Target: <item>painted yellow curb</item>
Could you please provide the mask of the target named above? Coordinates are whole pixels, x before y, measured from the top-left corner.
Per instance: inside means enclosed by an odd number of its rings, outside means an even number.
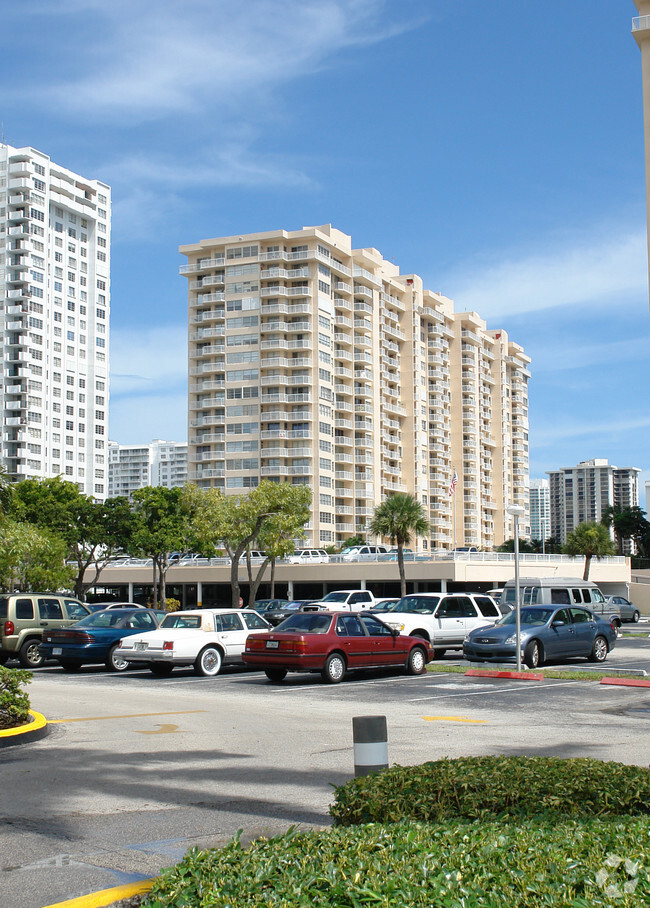
[[[104,908],[120,900],[149,892],[153,885],[155,879],[148,879],[137,883],[120,886],[83,896],[46,906],[43,908]]]
[[[29,710],[29,714],[34,720],[29,724],[7,729],[0,731],[0,740],[40,731],[47,726],[47,721],[43,715],[33,710]]]

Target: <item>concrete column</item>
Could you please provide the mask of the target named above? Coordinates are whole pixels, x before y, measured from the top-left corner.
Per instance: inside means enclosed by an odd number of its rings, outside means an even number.
[[[197,581],[197,608],[201,608],[202,606],[202,583],[201,581]]]
[[[128,585],[128,600],[129,602],[133,602],[134,590],[134,586],[133,582],[129,582]]]

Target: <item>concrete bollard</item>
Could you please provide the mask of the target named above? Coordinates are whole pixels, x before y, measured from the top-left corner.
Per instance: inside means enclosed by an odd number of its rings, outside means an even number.
[[[387,725],[386,716],[361,716],[352,718],[353,726],[353,734],[355,777],[363,776],[388,768]]]

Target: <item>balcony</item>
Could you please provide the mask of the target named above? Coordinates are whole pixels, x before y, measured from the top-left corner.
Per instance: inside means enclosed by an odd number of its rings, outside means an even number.
[[[650,30],[650,16],[644,16],[636,17],[632,19],[632,33],[640,31]]]

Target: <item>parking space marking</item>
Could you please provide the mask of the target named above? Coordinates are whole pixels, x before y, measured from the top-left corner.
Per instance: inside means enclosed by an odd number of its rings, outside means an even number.
[[[478,724],[487,724],[487,720],[470,719],[470,718],[459,716],[422,716],[422,719],[426,721],[445,721]]]
[[[143,734],[151,735],[158,734],[166,734],[175,733],[179,731],[179,726],[171,723],[165,724],[158,724],[157,730],[136,730],[136,733]]]
[[[118,719],[161,716],[166,715],[176,715],[198,713],[204,713],[208,710],[185,710],[183,711],[174,711],[146,713],[102,716],[71,718],[52,720],[48,719],[48,724],[59,724],[73,722],[98,721]]]
[[[426,697],[412,698],[407,702],[419,702],[423,700],[447,699],[455,697],[466,697],[475,695],[498,694],[517,691],[519,692],[524,691],[530,692],[530,688],[520,685],[514,686],[509,688],[505,688],[495,685],[483,686],[481,690],[473,690],[466,693],[443,694],[433,695]],[[578,683],[574,681],[560,682],[551,681],[547,683],[540,683],[534,687],[536,692],[543,688],[569,686]]]

